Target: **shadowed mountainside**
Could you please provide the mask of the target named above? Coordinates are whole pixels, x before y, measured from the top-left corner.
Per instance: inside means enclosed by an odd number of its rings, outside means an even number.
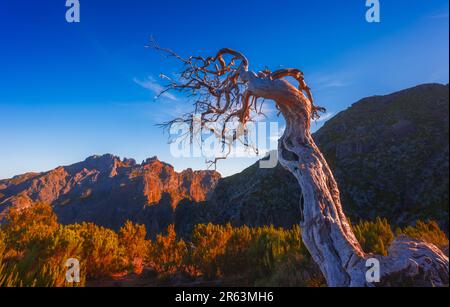
[[[333,170],[341,189],[343,204],[353,218],[373,219],[377,216],[387,217],[393,224],[406,225],[418,219],[435,219],[448,231],[449,186],[449,85],[425,84],[385,96],[369,97],[358,102],[326,123],[324,127],[315,134],[315,138]]]

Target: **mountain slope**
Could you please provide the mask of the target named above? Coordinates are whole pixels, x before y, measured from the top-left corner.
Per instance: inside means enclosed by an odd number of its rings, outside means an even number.
[[[315,139],[331,165],[341,189],[343,202],[347,210],[354,216],[373,219],[376,215],[387,216],[393,223],[406,224],[418,219],[438,219],[448,230],[449,186],[449,87],[437,84],[425,84],[389,95],[366,98],[358,102],[345,112],[340,113],[315,134]]]
[[[300,193],[300,189],[294,177],[279,165],[273,169],[261,169],[258,162],[242,172],[233,176],[221,179],[213,193],[208,204],[211,220],[215,223],[225,223],[230,222],[236,226],[244,225],[253,226],[269,225],[272,224],[276,226],[287,226],[299,223],[300,210],[299,203]]]

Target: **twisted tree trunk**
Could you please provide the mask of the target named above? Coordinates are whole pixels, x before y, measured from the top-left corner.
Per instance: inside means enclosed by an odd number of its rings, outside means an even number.
[[[434,245],[405,238],[399,238],[392,244],[388,257],[365,254],[357,240],[342,209],[339,190],[337,184],[327,163],[314,141],[310,132],[310,118],[314,107],[309,99],[304,96],[301,90],[297,89],[285,80],[273,78],[269,76],[262,78],[251,72],[241,73],[241,79],[247,82],[249,92],[254,96],[274,100],[286,120],[286,128],[284,134],[279,141],[279,160],[282,166],[292,173],[298,181],[302,192],[301,210],[302,214],[300,223],[302,231],[302,238],[313,258],[320,268],[326,279],[329,286],[373,286],[366,280],[366,259],[375,258],[380,261],[380,285],[401,285],[411,281],[415,284],[441,286],[448,284],[449,274],[448,257]]]

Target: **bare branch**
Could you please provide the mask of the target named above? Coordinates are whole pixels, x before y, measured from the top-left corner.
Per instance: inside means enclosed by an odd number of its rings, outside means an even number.
[[[297,69],[284,69],[273,72],[267,69],[256,74],[249,72],[249,60],[241,53],[229,48],[224,48],[218,51],[216,55],[207,57],[197,56],[183,57],[169,49],[160,47],[152,38],[148,47],[178,60],[184,65],[177,81],[165,75],[160,76],[169,82],[159,96],[169,91],[175,91],[188,97],[195,97],[193,112],[160,125],[168,129],[171,125],[183,123],[193,126],[192,116],[197,113],[200,117],[200,128],[212,129],[207,126],[211,123],[220,123],[219,127],[213,129],[215,135],[226,146],[231,147],[236,140],[231,135],[227,125],[235,121],[240,122],[244,127],[254,116],[263,115],[262,108],[265,97],[249,90],[249,79],[253,76],[261,80],[275,80],[293,76],[299,83],[298,90],[305,93],[311,103],[311,111],[307,113],[314,119],[319,117],[318,113],[325,110],[313,105],[313,99],[310,88],[305,83],[303,73]],[[259,98],[263,98],[260,103]],[[259,152],[256,147],[255,152]]]

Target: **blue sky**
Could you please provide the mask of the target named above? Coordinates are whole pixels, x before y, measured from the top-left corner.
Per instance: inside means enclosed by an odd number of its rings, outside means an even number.
[[[174,49],[182,55],[201,54],[210,55],[225,46],[240,50],[250,59],[252,69],[289,67],[302,68],[319,104],[328,108],[327,118],[348,107],[354,102],[366,96],[385,94],[422,83],[433,82],[448,83],[449,69],[448,0],[381,0],[381,23],[375,24],[365,22],[365,0],[337,1],[255,1],[251,0],[229,1],[129,1],[81,0],[81,23],[70,24],[65,21],[65,0],[0,0],[0,140],[0,179],[29,171],[43,171],[82,160],[92,154],[112,153],[124,157],[132,157],[139,161],[155,155],[172,164],[179,170],[189,167],[196,169],[205,169],[204,159],[176,159],[171,157],[166,135],[155,124],[187,110],[188,105],[180,97],[167,96],[155,101],[155,92],[161,86],[160,73],[172,73],[180,70],[175,60],[162,58],[157,52],[143,48],[151,34],[161,45]],[[219,163],[218,170],[226,175],[238,172],[256,160],[252,159],[232,159]],[[313,125],[316,130],[324,121]]]

